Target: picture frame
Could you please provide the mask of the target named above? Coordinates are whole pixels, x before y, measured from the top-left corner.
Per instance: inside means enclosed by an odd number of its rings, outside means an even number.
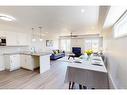
[[[46,47],[52,47],[53,45],[53,40],[46,40]]]

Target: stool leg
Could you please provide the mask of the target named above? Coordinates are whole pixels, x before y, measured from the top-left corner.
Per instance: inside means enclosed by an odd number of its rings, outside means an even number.
[[[82,89],[82,85],[80,83],[79,85],[79,89]]]
[[[69,82],[69,89],[71,89],[71,82]]]
[[[75,85],[74,81],[72,84],[72,88],[71,89],[75,88],[74,87],[74,83]]]
[[[87,86],[83,86],[83,89],[87,89]]]
[[[73,89],[74,88],[74,84],[76,83],[73,82],[69,82],[69,89]]]

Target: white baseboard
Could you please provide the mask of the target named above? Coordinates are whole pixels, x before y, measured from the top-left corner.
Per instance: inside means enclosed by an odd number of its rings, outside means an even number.
[[[109,84],[109,88],[112,89],[117,89],[117,87],[113,80],[113,79],[110,73],[108,73]]]

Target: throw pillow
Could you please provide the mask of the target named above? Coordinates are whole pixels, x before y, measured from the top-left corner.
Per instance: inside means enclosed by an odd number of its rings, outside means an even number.
[[[58,50],[58,53],[60,53],[60,50]]]
[[[58,53],[57,49],[55,52],[57,53],[54,54],[58,54]]]

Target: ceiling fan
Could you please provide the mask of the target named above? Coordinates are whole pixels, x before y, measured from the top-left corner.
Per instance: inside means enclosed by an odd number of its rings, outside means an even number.
[[[66,36],[63,37],[69,37],[74,38],[79,36],[77,35],[73,35],[71,31],[70,35]]]

